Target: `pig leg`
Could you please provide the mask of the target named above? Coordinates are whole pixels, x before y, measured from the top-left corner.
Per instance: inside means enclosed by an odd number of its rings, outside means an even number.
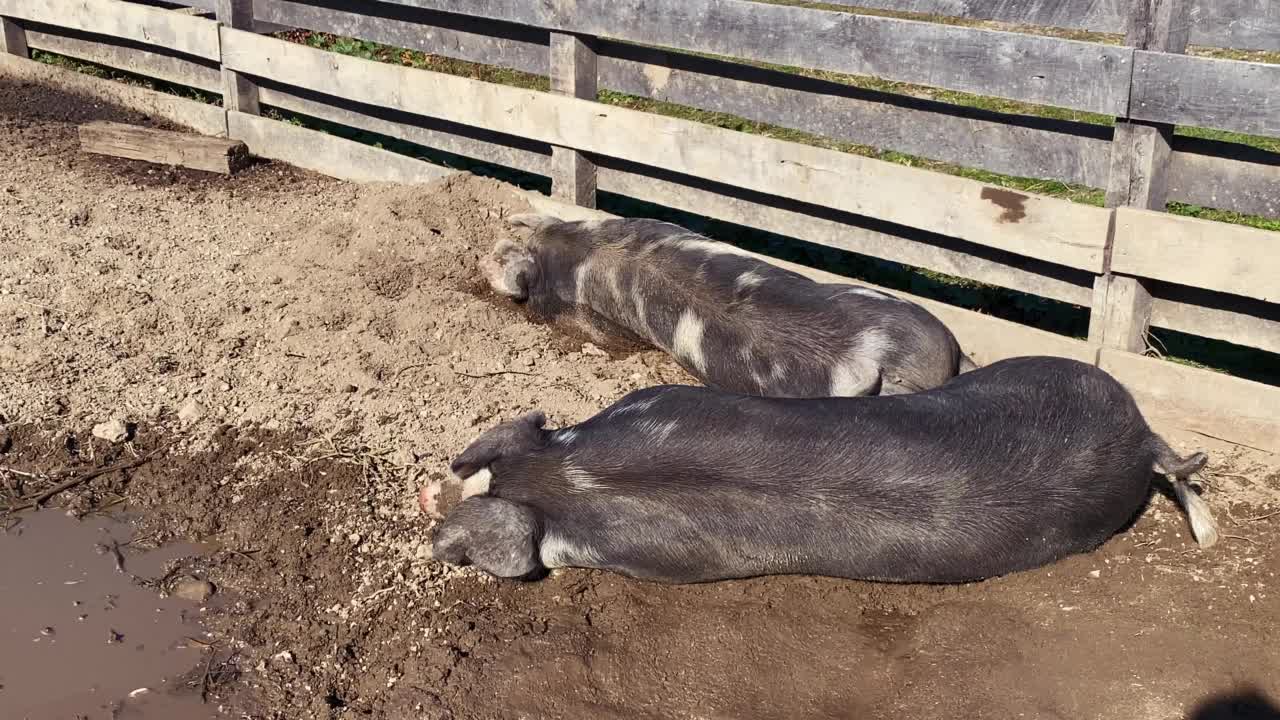
[[[506,578],[524,577],[541,567],[538,557],[539,534],[537,521],[531,509],[497,497],[478,496],[466,499],[454,508],[435,535],[432,551],[434,559],[452,565],[472,565],[494,576]]]

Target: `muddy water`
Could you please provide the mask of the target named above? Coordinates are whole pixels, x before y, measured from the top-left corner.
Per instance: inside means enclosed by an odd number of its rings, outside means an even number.
[[[201,638],[197,604],[174,597],[164,598],[134,580],[158,577],[165,562],[196,550],[190,547],[173,547],[139,553],[128,544],[132,536],[130,525],[102,518],[77,521],[57,512],[48,511],[22,516],[0,536],[0,707],[6,720],[57,720],[78,718],[201,719],[218,717],[214,709],[200,701],[198,688],[185,688],[175,680],[203,663],[200,646],[187,638]]]

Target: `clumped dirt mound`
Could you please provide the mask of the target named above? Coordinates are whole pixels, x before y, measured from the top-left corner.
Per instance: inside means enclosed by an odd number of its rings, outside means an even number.
[[[450,571],[426,559],[430,527],[414,505],[416,489],[486,427],[530,409],[543,409],[556,425],[584,419],[632,388],[690,380],[657,352],[610,358],[534,324],[480,290],[475,260],[507,231],[503,218],[528,206],[497,182],[466,176],[419,187],[355,186],[266,163],[227,179],[78,154],[72,122],[131,114],[70,96],[0,83],[0,141],[11,149],[0,184],[0,417],[0,466],[34,472],[92,467],[162,448],[152,461],[134,471],[103,476],[58,499],[73,512],[85,513],[122,498],[141,513],[146,535],[210,543],[213,550],[185,570],[214,581],[225,599],[207,620],[223,653],[240,667],[231,705],[253,717],[288,718],[1048,717],[1186,718],[1199,703],[1253,686],[1280,698],[1279,606],[1273,594],[1280,517],[1267,517],[1280,488],[1275,470],[1216,455],[1210,499],[1229,538],[1209,553],[1195,549],[1177,506],[1160,495],[1134,528],[1093,554],[996,581],[960,587],[891,586],[807,578],[777,578],[669,588],[591,572],[564,572],[538,583],[495,582],[468,571]],[[93,438],[91,427],[118,417],[132,428],[124,445]]]

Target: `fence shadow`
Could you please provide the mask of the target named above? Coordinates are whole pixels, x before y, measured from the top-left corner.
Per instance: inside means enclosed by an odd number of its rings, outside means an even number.
[[[1259,690],[1252,688],[1247,688],[1240,691],[1206,699],[1187,716],[1187,720],[1280,720],[1280,708]]]

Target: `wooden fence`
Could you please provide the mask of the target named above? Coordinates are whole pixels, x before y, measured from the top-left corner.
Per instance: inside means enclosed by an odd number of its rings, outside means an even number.
[[[0,0],[3,48],[11,57],[42,49],[215,93],[224,107],[156,98],[172,120],[245,140],[254,153],[354,179],[412,180],[444,174],[448,169],[338,143],[261,116],[267,106],[552,178],[553,197],[589,208],[600,190],[904,264],[933,270],[1090,308],[1088,343],[1040,332],[1020,350],[1077,356],[1147,377],[1190,370],[1154,367],[1141,357],[1150,325],[1280,353],[1280,233],[1166,214],[1167,200],[1280,219],[1280,154],[1233,142],[1174,135],[1176,125],[1280,138],[1280,65],[1185,55],[1189,43],[1265,51],[1280,50],[1280,0],[859,0],[859,6],[1123,34],[1123,45],[740,0],[388,0],[184,0],[188,13],[115,0]],[[967,178],[596,102],[603,88],[977,169],[1106,189],[1106,209],[1003,188]],[[321,31],[550,77],[549,93],[331,53],[266,35],[283,27]],[[830,74],[863,76],[1064,109],[1069,117],[1107,116],[1115,125],[984,110],[839,82]],[[1253,383],[1228,410],[1264,424],[1280,422],[1280,391]],[[952,325],[993,327],[973,314],[931,303]],[[10,57],[0,71],[35,74],[29,62]],[[1171,379],[1167,398],[1190,394]]]

